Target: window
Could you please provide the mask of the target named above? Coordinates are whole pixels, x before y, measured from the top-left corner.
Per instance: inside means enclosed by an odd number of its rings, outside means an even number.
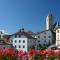
[[[48,38],[51,38],[51,36],[48,36]]]
[[[19,43],[21,43],[21,40],[19,40]]]
[[[57,38],[58,40],[60,39],[58,38]]]
[[[15,44],[15,49],[17,47]]]
[[[46,40],[43,41],[46,42]]]
[[[24,48],[25,48],[24,44],[23,47]]]
[[[57,30],[57,33],[59,33],[59,30]]]
[[[56,36],[59,37],[59,35]]]
[[[23,40],[23,43],[25,43],[25,40]]]
[[[46,38],[46,36],[43,37]]]
[[[15,39],[15,44],[17,42]]]
[[[0,37],[1,39],[1,34]]]
[[[40,42],[40,40],[37,41]]]
[[[19,47],[20,48],[21,48],[20,44]]]
[[[18,36],[21,37],[21,35]]]
[[[57,44],[59,47],[60,44],[58,40]]]
[[[40,36],[37,37],[40,38]]]
[[[15,39],[17,36],[18,35],[15,35]]]

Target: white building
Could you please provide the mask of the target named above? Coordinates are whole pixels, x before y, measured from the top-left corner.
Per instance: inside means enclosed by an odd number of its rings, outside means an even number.
[[[57,28],[56,33],[56,46],[59,47],[60,47],[60,28]]]
[[[36,39],[31,36],[26,32],[25,33],[24,28],[21,29],[17,32],[13,34],[12,34],[10,38],[14,47],[18,50],[28,51],[29,50],[35,47],[36,43]]]

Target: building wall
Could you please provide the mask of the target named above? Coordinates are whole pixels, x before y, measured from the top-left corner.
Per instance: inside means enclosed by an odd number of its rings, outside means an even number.
[[[21,35],[19,38],[18,34],[15,38],[15,34],[13,37],[12,35],[10,39],[12,40],[13,47],[14,46],[17,50],[21,50],[26,51],[31,50],[32,47],[36,45],[36,41],[35,40],[37,39],[29,38],[25,37],[27,36]],[[23,44],[23,39],[25,42]],[[19,44],[21,47],[19,49]],[[25,46],[25,48],[22,47]],[[19,42],[20,39],[20,44]]]
[[[28,51],[27,50],[27,38],[23,36],[21,37],[15,37],[13,36],[11,40],[12,40],[12,43],[14,47],[18,50]]]
[[[56,46],[60,47],[60,28],[56,30]]]
[[[36,39],[28,39],[27,43],[28,42],[27,44],[28,50],[32,50],[30,49],[36,46]]]
[[[54,39],[52,32],[50,30],[46,30],[48,31],[45,31],[37,35],[36,35],[38,40],[37,41],[37,45],[38,43],[42,45],[44,44],[48,44],[51,43],[52,44],[54,40],[53,37]],[[39,41],[40,41],[40,42],[39,43]]]
[[[7,48],[11,48],[12,46],[12,44],[0,44],[0,48],[5,48],[3,49]]]

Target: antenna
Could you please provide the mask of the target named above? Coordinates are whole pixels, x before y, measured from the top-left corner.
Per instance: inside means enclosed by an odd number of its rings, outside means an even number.
[[[22,23],[22,27],[23,29],[23,25]]]
[[[23,23],[21,26],[21,30],[23,27]]]

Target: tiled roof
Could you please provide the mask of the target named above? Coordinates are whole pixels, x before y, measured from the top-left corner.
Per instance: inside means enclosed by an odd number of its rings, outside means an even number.
[[[27,32],[27,33],[31,35],[32,34],[36,34],[30,30]]]
[[[44,32],[51,31],[53,34],[54,32],[53,31],[49,29],[50,30],[45,30],[41,32],[36,33],[39,34]]]
[[[23,35],[30,39],[37,39],[33,37],[27,32],[23,31],[24,32],[19,31],[11,35]]]
[[[53,28],[57,28],[60,27],[60,26],[59,22],[55,22],[55,25],[54,23]]]
[[[11,36],[7,35],[3,35],[3,39],[2,37],[3,43],[8,44],[10,43],[9,38]]]
[[[3,38],[8,39],[9,39],[9,35],[3,35]]]

